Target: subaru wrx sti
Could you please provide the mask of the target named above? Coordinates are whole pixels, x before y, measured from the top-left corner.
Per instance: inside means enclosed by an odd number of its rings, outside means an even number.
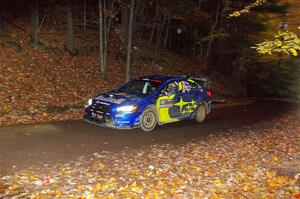
[[[174,122],[186,119],[195,119],[198,123],[202,123],[211,111],[211,92],[208,79],[204,77],[190,77],[186,76],[182,77],[178,76],[157,76],[146,76],[132,80],[116,89],[99,95],[91,99],[90,98],[85,106],[86,107],[84,118],[87,121],[98,125],[115,128],[124,128],[126,129],[138,127],[145,131],[151,131],[158,125]]]

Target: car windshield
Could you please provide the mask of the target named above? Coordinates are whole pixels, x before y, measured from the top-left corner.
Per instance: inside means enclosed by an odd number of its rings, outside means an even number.
[[[128,93],[132,94],[143,95],[143,96],[148,95],[152,93],[157,90],[162,83],[162,82],[154,80],[155,81],[147,80],[132,80],[119,88],[119,89],[116,90],[117,92]]]

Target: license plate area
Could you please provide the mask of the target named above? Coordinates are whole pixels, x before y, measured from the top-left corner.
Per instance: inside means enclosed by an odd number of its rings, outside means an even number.
[[[104,116],[101,114],[97,113],[95,116],[96,119],[99,120],[104,121]]]

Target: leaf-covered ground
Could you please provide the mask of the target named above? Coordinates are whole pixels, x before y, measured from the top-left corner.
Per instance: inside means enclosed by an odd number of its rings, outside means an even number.
[[[33,168],[0,178],[0,198],[18,197],[23,198],[139,198],[300,198],[300,118],[294,115],[277,117],[271,121],[238,128],[214,134],[204,138],[193,140],[188,143],[178,145],[166,144],[149,146],[136,149],[129,149],[119,152],[112,152],[98,151],[88,157],[81,157],[76,161],[63,164],[45,165],[41,168]]]

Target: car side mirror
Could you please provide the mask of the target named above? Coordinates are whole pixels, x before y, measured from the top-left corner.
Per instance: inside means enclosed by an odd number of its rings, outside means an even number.
[[[169,92],[165,94],[168,96],[168,97],[172,95],[173,94]]]
[[[164,90],[162,91],[161,92],[161,96],[169,96],[170,94],[170,93]]]

